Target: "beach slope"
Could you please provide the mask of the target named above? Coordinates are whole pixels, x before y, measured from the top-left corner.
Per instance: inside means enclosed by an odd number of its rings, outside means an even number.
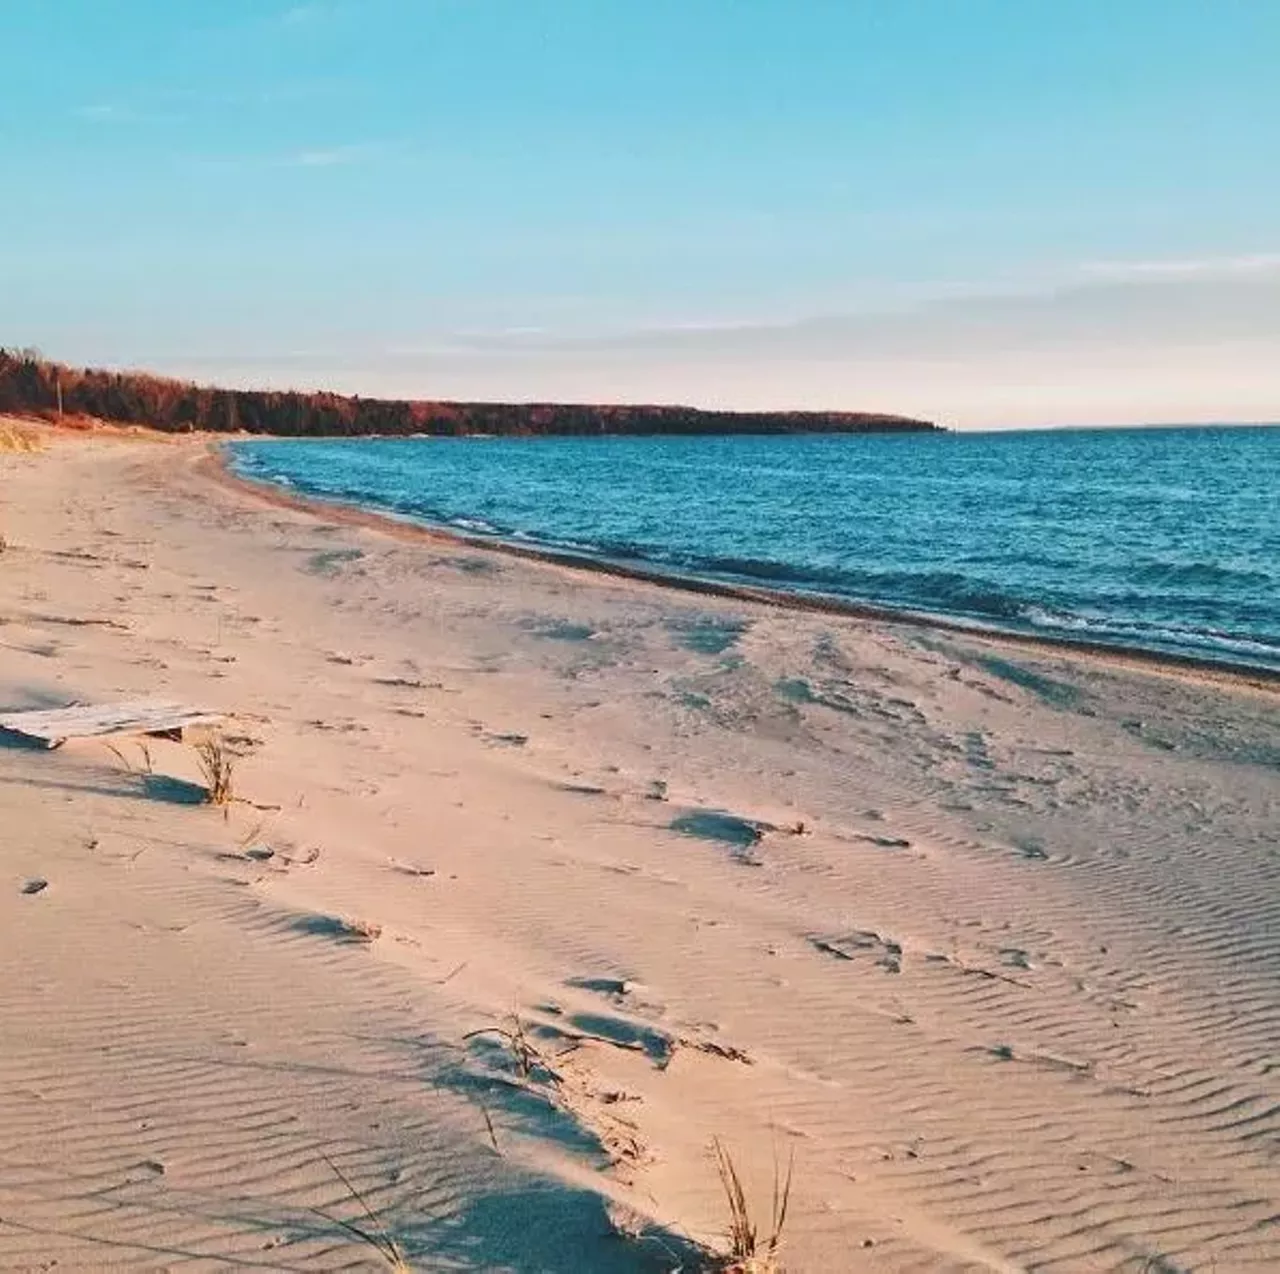
[[[0,739],[0,1268],[377,1269],[376,1243],[396,1242],[414,1269],[692,1270],[728,1224],[711,1146],[724,1144],[766,1220],[775,1168],[795,1165],[784,1252],[790,1271],[1271,1269],[1278,1267],[1280,908],[1275,889],[1280,799],[1280,696],[1263,683],[931,629],[690,594],[476,549],[438,535],[260,497],[218,477],[202,441],[37,430],[45,449],[0,456],[0,709],[153,697],[227,713],[235,803],[203,805],[195,750],[178,742],[71,743],[52,753]]]

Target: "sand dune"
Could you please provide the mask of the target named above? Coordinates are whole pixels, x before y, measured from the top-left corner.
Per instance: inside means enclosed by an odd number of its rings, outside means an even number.
[[[339,1224],[371,1225],[345,1176],[418,1269],[553,1271],[697,1268],[693,1244],[719,1244],[727,1218],[709,1147],[721,1138],[765,1211],[775,1165],[794,1153],[795,1187],[784,1252],[789,1270],[1260,1270],[1280,1267],[1278,1071],[1280,697],[1266,686],[930,630],[678,594],[261,501],[208,476],[201,443],[55,437],[45,452],[0,457],[0,708],[154,695],[230,712],[239,803],[227,814],[174,799],[197,775],[189,747],[120,748],[0,749],[0,1130],[0,1268],[377,1269],[378,1255]]]

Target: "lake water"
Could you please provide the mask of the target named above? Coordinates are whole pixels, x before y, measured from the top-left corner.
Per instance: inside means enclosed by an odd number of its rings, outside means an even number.
[[[659,570],[926,612],[1006,630],[1047,634],[1280,669],[1280,427],[828,436],[257,441],[233,444],[233,467],[244,476],[486,537],[568,550]]]

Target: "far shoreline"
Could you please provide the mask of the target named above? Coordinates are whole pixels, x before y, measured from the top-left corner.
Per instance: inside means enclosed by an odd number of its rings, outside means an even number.
[[[507,539],[471,536],[461,531],[358,504],[296,492],[270,482],[251,479],[234,472],[229,462],[229,444],[254,439],[208,438],[205,453],[196,463],[196,471],[215,483],[266,504],[323,517],[344,525],[374,530],[410,542],[447,544],[528,561],[594,576],[639,583],[682,593],[720,598],[784,610],[885,623],[891,626],[950,633],[993,641],[1018,648],[1081,656],[1134,669],[1177,675],[1195,674],[1215,681],[1280,693],[1280,669],[1210,658],[1002,628],[919,611],[858,602],[828,594],[808,594],[672,572],[541,546],[517,544]]]

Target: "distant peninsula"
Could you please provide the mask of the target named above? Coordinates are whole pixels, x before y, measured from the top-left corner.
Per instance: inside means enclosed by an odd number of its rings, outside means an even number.
[[[534,403],[499,403],[377,399],[323,392],[264,391],[209,387],[144,373],[75,368],[45,359],[35,351],[0,349],[0,413],[97,420],[143,426],[167,432],[245,433],[283,437],[438,436],[646,435],[936,432],[942,428],[931,422],[893,414],[838,411],[716,411],[683,406]]]

